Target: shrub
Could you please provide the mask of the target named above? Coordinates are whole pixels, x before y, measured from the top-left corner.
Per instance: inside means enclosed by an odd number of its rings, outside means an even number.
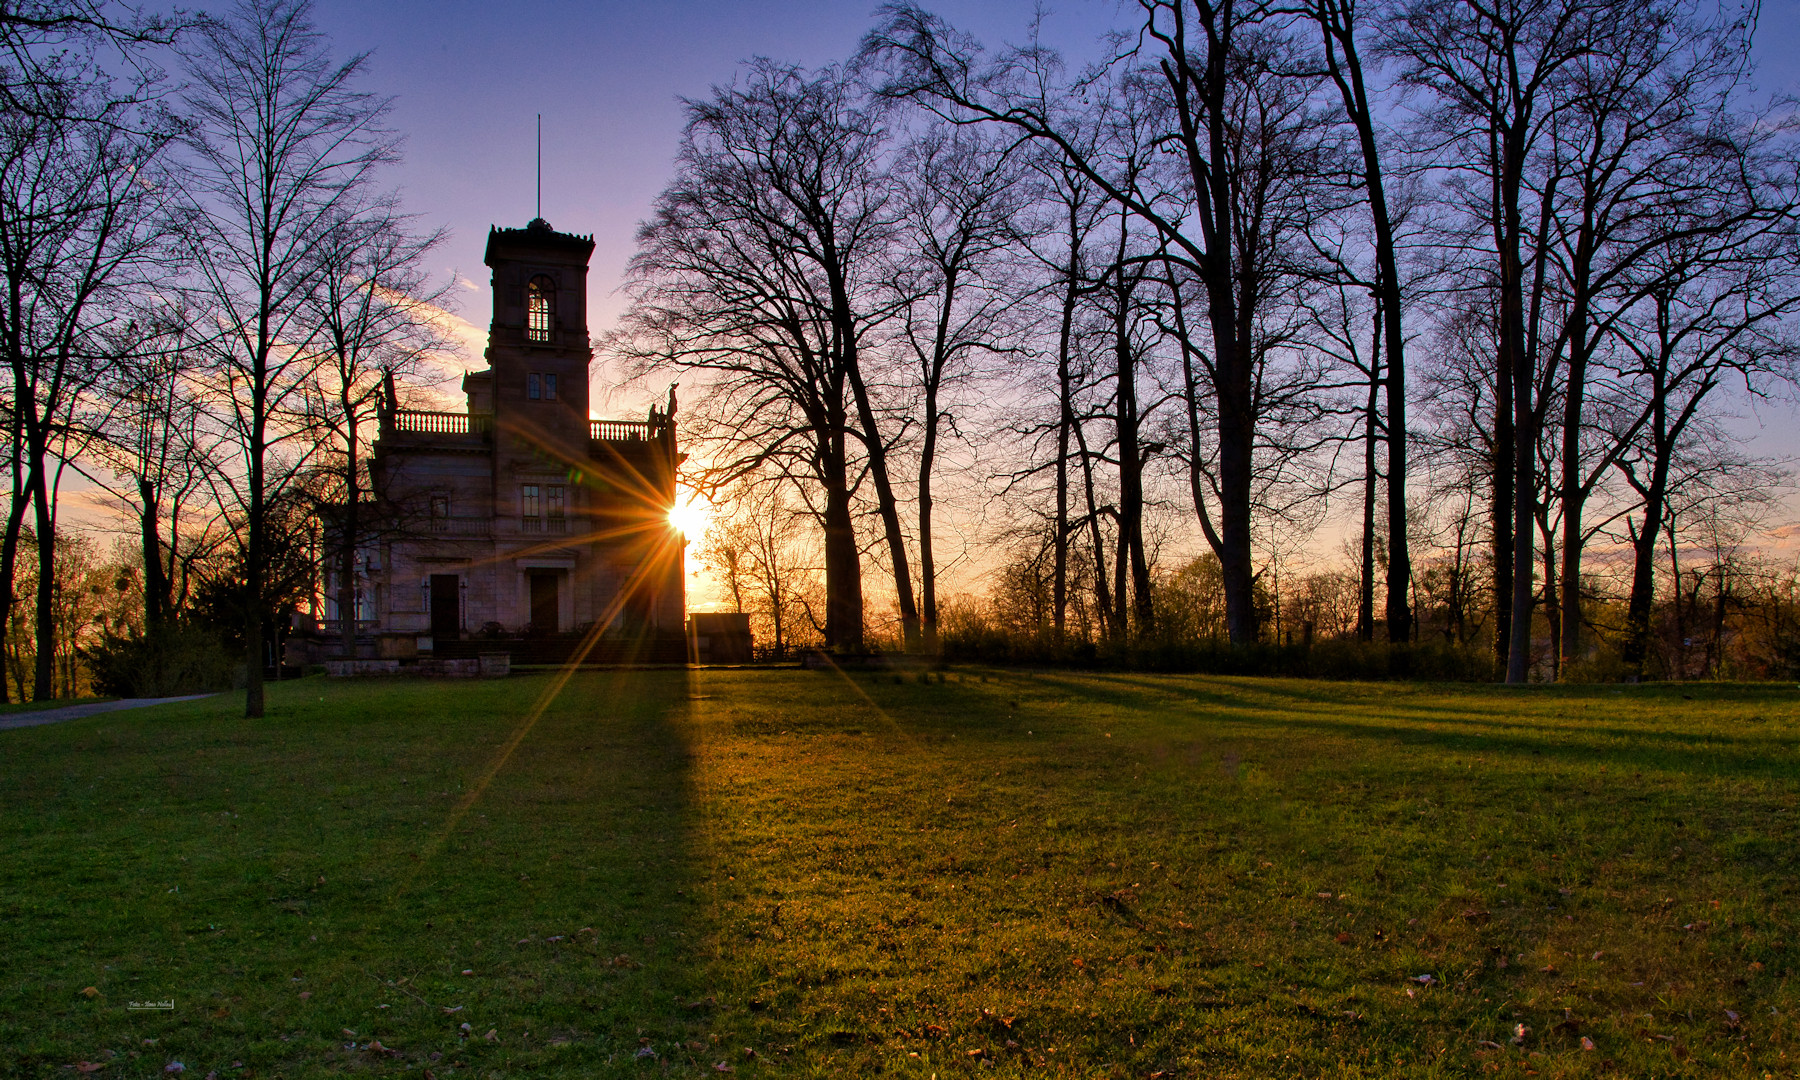
[[[230,689],[233,684],[233,664],[222,643],[213,633],[184,622],[171,624],[149,632],[107,635],[97,644],[82,650],[96,691],[105,695],[125,697],[161,697]]]
[[[1211,674],[1305,677],[1341,680],[1376,680],[1394,678],[1460,682],[1493,681],[1497,674],[1492,657],[1483,650],[1427,641],[1402,645],[1350,640],[1329,640],[1311,645],[1259,643],[1234,648],[1223,640],[1151,640],[1128,644],[1071,642],[1059,648],[1046,638],[1013,636],[990,628],[941,636],[944,659],[952,661]]]

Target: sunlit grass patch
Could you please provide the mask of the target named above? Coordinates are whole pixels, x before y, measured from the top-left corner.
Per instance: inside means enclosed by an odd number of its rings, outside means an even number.
[[[701,1075],[723,1064],[744,1075],[1019,1075],[1046,1071],[1074,1076],[1793,1075],[1790,961],[1796,909],[1797,692],[1786,687],[1468,688],[965,670],[944,678],[755,670],[582,673],[525,729],[548,675],[485,683],[339,683],[315,679],[274,687],[267,721],[240,721],[229,698],[0,734],[0,907],[9,943],[0,953],[0,1072],[50,1077],[102,1063],[102,1076],[155,1076],[177,1059],[194,1075]]]

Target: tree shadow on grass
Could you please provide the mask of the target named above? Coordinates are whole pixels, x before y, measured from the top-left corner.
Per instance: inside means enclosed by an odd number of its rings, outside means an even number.
[[[1324,734],[1403,745],[1439,747],[1447,752],[1508,754],[1574,763],[1689,771],[1702,761],[1712,770],[1746,776],[1791,779],[1800,773],[1792,740],[1778,736],[1719,735],[1713,731],[1684,732],[1666,727],[1599,725],[1570,718],[1528,716],[1499,721],[1460,711],[1457,704],[1419,704],[1389,699],[1347,700],[1271,682],[1233,692],[1141,676],[1109,675],[1056,681],[1066,692],[1128,709],[1164,706],[1171,696],[1208,709],[1209,718],[1288,730],[1303,729]],[[1295,703],[1285,710],[1249,699],[1250,693]],[[1486,702],[1474,701],[1469,706],[1477,710]]]
[[[602,1075],[635,1069],[646,1045],[664,1062],[699,1063],[688,1049],[706,1010],[691,944],[704,938],[704,911],[690,900],[696,873],[686,672],[579,673],[550,696],[551,676],[482,683],[293,683],[271,688],[271,719],[249,725],[229,716],[231,702],[185,719],[109,717],[104,739],[84,720],[25,749],[38,771],[0,784],[0,808],[15,812],[3,839],[17,858],[0,876],[0,906],[22,932],[1,962],[0,1042],[13,1048],[0,1072],[58,1077],[79,1060],[151,1069],[179,1059],[194,1076],[243,1067],[294,1076],[419,1070]],[[130,1001],[174,1001],[170,1011],[130,1010]]]

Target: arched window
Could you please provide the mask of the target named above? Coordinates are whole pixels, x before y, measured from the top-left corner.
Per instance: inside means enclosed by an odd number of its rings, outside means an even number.
[[[548,277],[540,275],[531,279],[526,288],[526,340],[537,342],[547,342],[551,340],[554,323],[554,305],[555,285]]]

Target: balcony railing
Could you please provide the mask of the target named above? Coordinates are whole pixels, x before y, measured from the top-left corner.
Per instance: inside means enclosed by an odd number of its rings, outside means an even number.
[[[589,420],[590,438],[594,440],[609,441],[648,441],[658,436],[663,425],[640,421]]]
[[[521,517],[521,531],[525,533],[564,534],[568,531],[568,519],[564,517]]]
[[[492,418],[486,413],[446,412],[398,409],[391,413],[391,431],[398,433],[411,433],[457,435],[483,434],[491,428]]]
[[[435,534],[450,536],[488,536],[491,531],[491,519],[483,517],[432,517],[429,523],[430,531]]]

